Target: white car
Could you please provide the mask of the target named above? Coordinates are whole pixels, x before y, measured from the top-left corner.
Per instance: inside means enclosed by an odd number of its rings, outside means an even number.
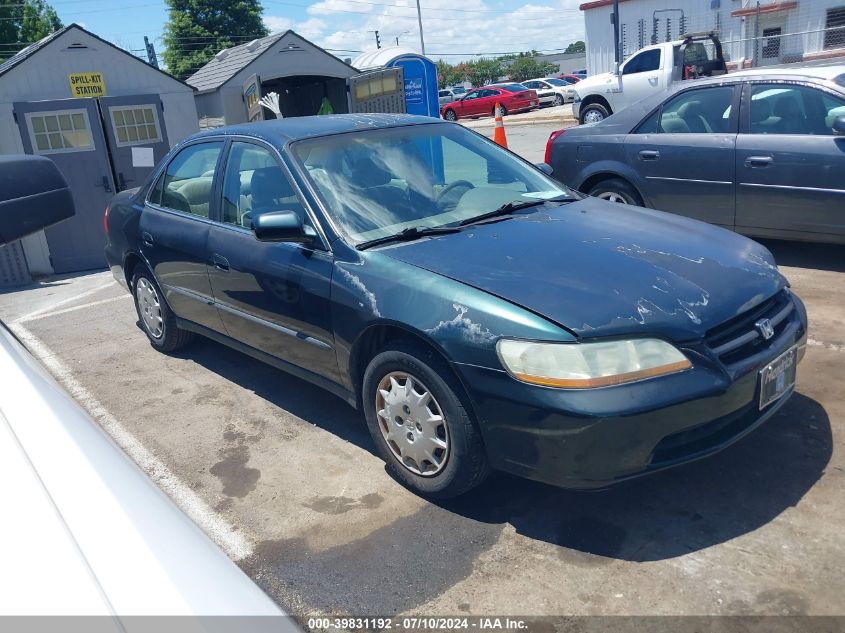
[[[537,92],[541,105],[553,105],[558,106],[562,105],[568,101],[571,102],[574,98],[574,94],[571,90],[571,85],[563,80],[555,78],[538,78],[527,81],[521,83],[528,88],[533,89]]]

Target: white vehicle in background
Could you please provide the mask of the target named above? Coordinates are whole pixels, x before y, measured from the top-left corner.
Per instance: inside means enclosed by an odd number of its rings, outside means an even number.
[[[456,100],[455,94],[452,89],[442,89],[438,91],[438,96],[439,106],[443,106],[445,104]]]
[[[575,92],[573,114],[581,124],[600,121],[634,103],[664,90],[678,81],[727,73],[721,44],[715,33],[696,33],[687,35],[680,40],[648,46],[635,53],[620,66],[618,74],[611,72],[590,76],[569,88]]]
[[[539,78],[521,82],[525,87],[536,90],[541,105],[553,105],[558,106],[562,105],[568,100],[571,102],[574,98],[574,93],[570,91],[573,85],[564,80],[556,78]]]
[[[80,623],[60,618],[7,623],[12,629],[48,631],[88,630],[143,633],[162,630],[161,618],[138,618],[134,616],[180,616],[178,629],[190,631],[225,630],[298,633],[297,624],[272,601],[168,498],[61,387],[23,344],[38,348],[39,344],[24,327],[0,323],[0,477],[5,483],[0,538],[4,544],[0,572],[0,616],[98,616]],[[0,246],[74,215],[69,188],[53,162],[43,156],[0,157]],[[233,532],[225,534],[226,542],[246,540]],[[210,617],[229,616],[220,622]]]

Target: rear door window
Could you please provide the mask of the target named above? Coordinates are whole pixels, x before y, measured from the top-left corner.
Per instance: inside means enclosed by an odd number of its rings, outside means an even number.
[[[726,133],[731,131],[732,114],[734,95],[734,86],[719,86],[685,91],[672,98],[663,105],[657,129],[659,133],[691,133],[695,134],[718,133]]]
[[[818,89],[807,86],[776,84],[753,84],[751,91],[750,122],[749,129],[752,134],[821,135],[834,135],[833,122],[839,116],[845,116],[845,100]]]
[[[151,193],[149,201],[164,207],[207,218],[210,211],[214,176],[218,160],[224,145],[222,141],[193,144],[180,151],[170,162]]]

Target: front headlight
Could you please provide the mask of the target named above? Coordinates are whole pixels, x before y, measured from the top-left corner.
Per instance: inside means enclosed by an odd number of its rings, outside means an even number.
[[[502,363],[509,373],[519,380],[530,383],[561,388],[587,388],[609,386],[683,371],[692,367],[691,362],[673,345],[658,339],[640,339],[579,343],[546,343],[506,339],[500,339],[497,345],[498,354]]]

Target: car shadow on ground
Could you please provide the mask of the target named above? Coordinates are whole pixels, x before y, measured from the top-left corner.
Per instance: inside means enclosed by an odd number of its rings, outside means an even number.
[[[760,239],[759,241],[772,252],[778,265],[836,272],[845,272],[845,248],[841,245],[766,239]]]
[[[562,490],[497,473],[473,494],[441,505],[446,509],[478,521],[511,523],[520,535],[563,546],[558,555],[572,563],[588,565],[601,564],[601,557],[641,562],[671,558],[718,544],[759,528],[799,502],[823,474],[832,454],[832,435],[827,413],[817,401],[796,393],[778,414],[744,439],[715,456],[596,492]]]
[[[567,563],[590,566],[614,559],[653,561],[676,557],[721,543],[761,527],[798,502],[822,476],[832,454],[832,435],[827,413],[819,402],[798,393],[769,421],[741,441],[715,456],[600,491],[574,491],[561,489],[496,472],[481,487],[460,498],[433,504],[430,509],[438,523],[486,534],[489,528],[498,535],[500,527],[510,523],[521,536],[559,546],[558,555]],[[288,412],[371,453],[376,453],[362,414],[324,390],[201,336],[196,342],[176,355],[193,361]]]

